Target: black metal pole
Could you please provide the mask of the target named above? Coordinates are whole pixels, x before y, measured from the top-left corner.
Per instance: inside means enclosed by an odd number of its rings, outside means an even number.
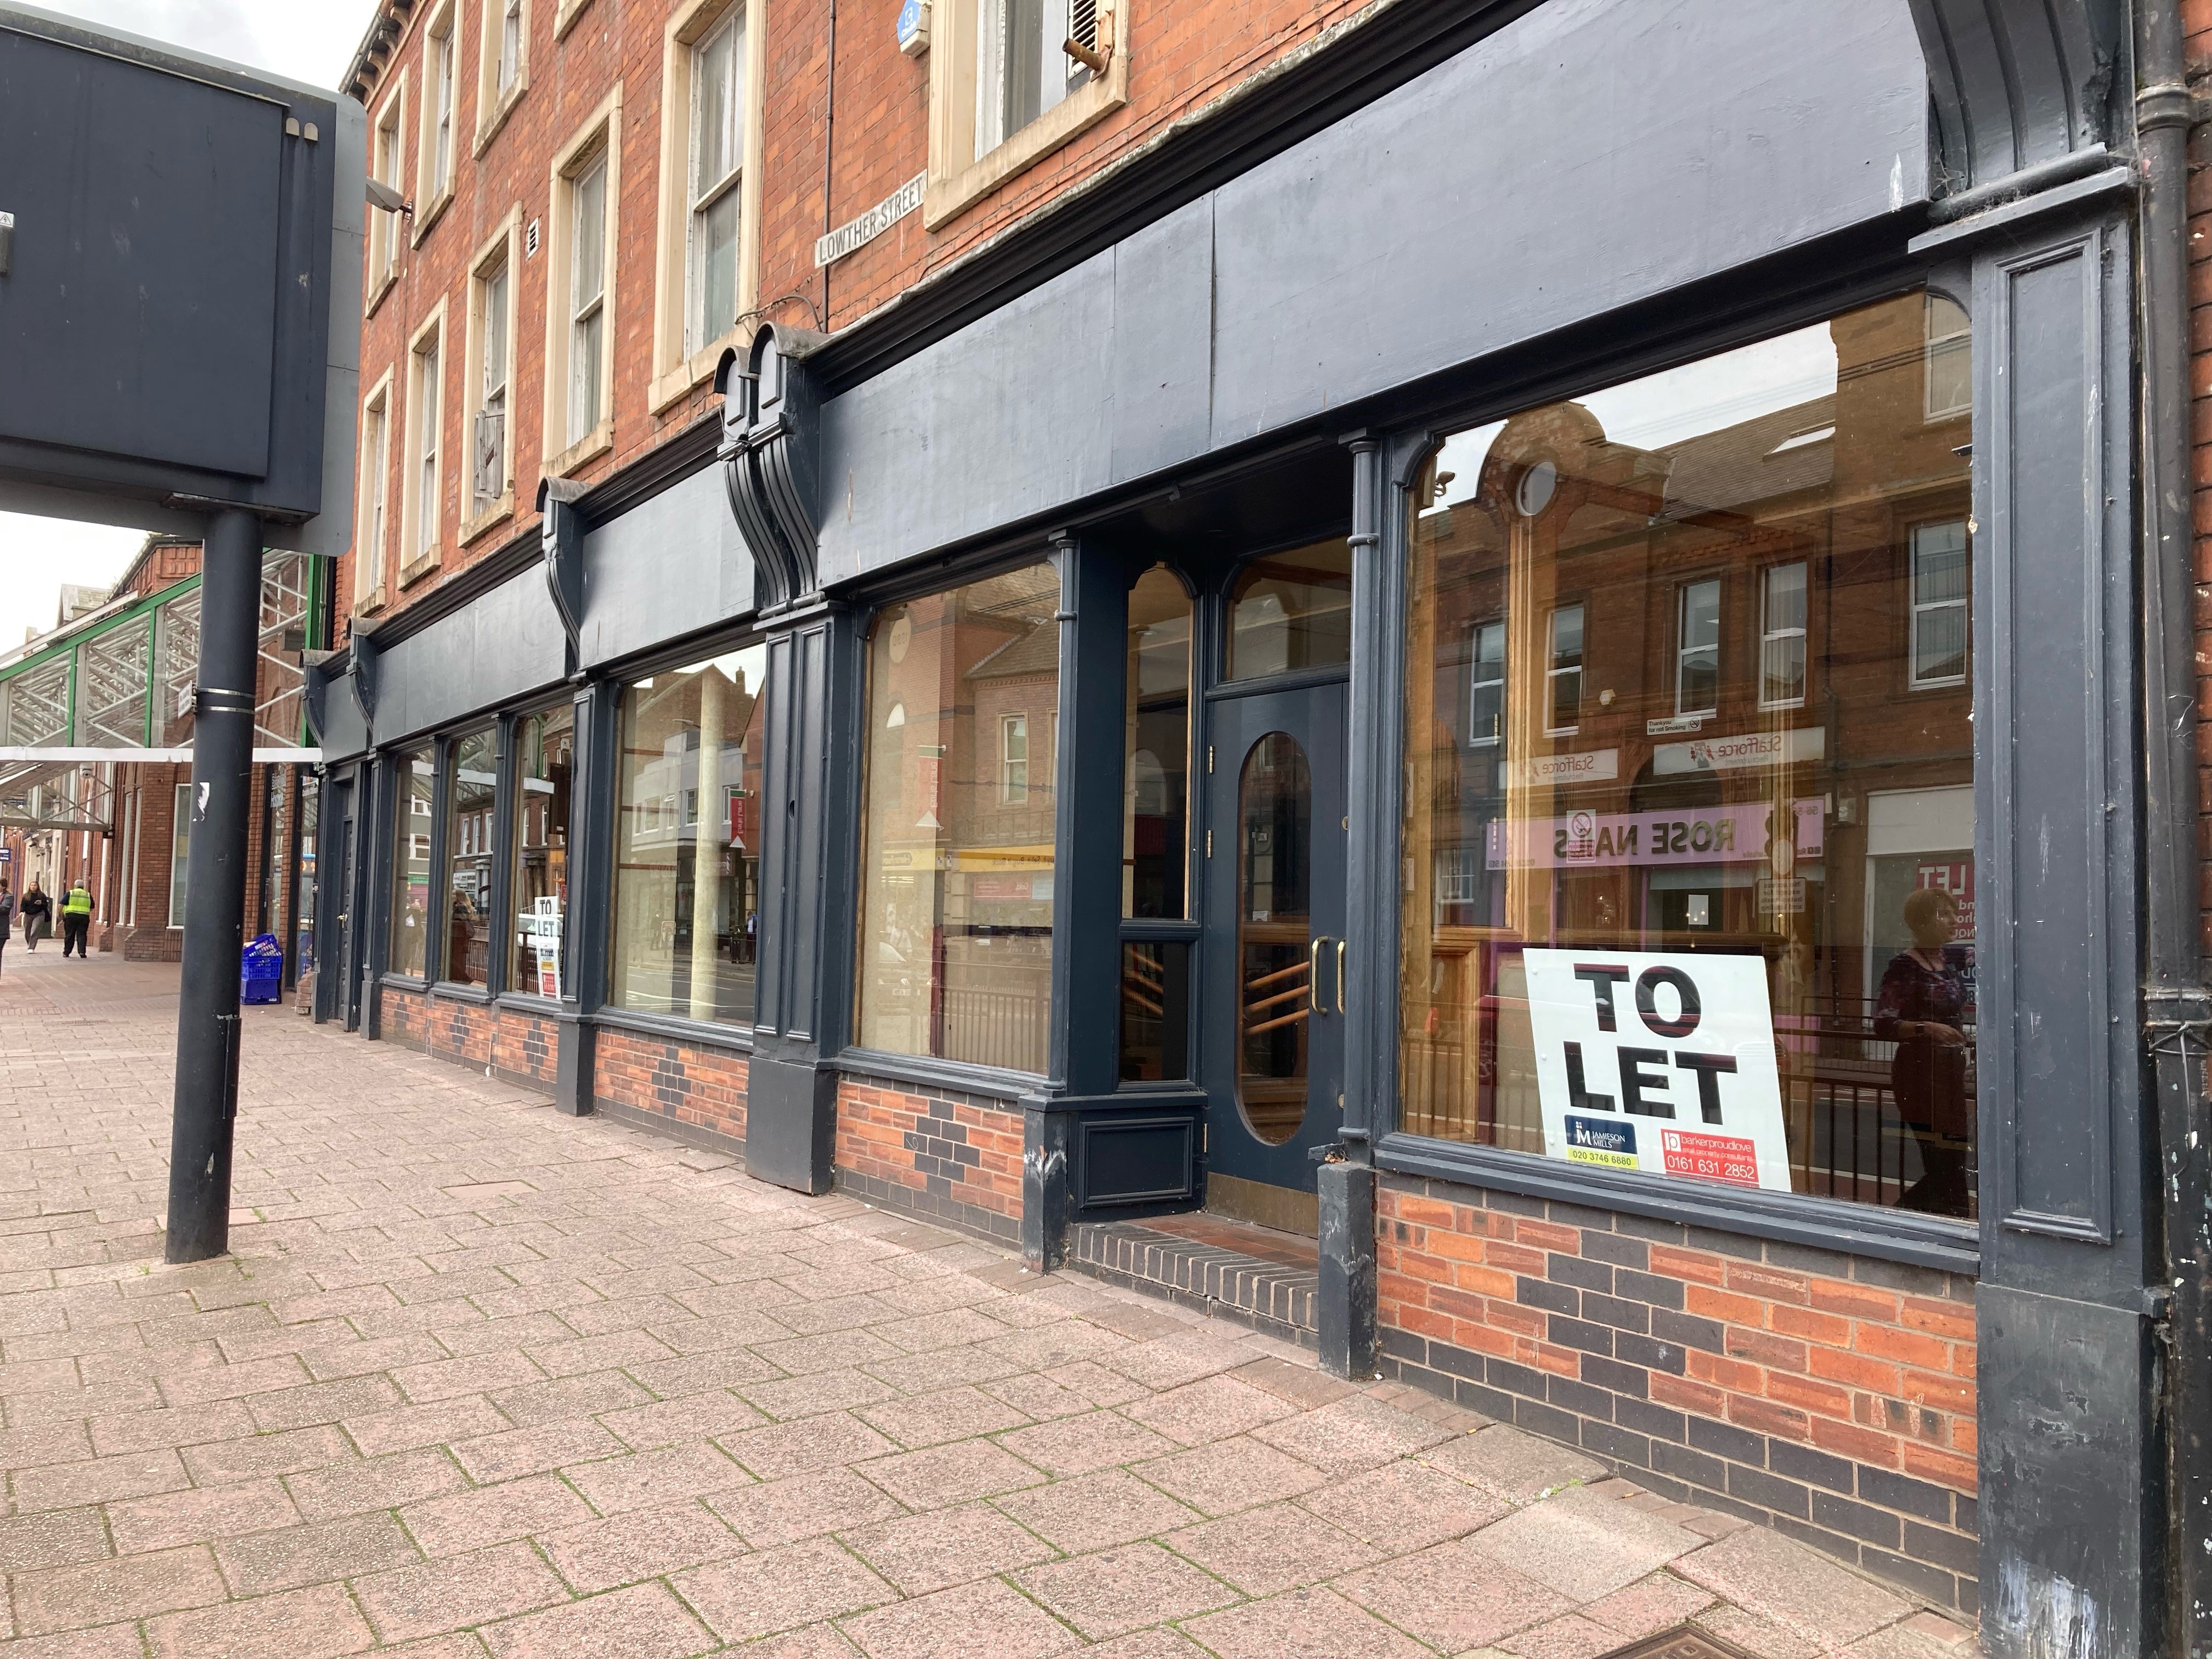
[[[171,1263],[203,1260],[226,1254],[238,1072],[240,969],[249,843],[254,691],[260,604],[261,526],[255,514],[228,508],[210,518],[204,544],[200,654],[197,680],[185,914],[179,1017],[166,1258]]]

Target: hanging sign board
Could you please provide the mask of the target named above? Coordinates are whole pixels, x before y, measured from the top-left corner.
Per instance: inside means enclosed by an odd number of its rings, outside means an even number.
[[[1757,955],[1664,954],[1530,948],[1523,952],[1547,1155],[1563,1161],[1784,1190],[1791,1186],[1764,959]]]

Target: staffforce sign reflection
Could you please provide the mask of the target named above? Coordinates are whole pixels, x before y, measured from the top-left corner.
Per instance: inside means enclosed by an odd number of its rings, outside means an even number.
[[[1524,957],[1547,1155],[1565,1161],[1786,1190],[1791,1186],[1764,960],[1757,955],[1674,955],[1528,949]]]

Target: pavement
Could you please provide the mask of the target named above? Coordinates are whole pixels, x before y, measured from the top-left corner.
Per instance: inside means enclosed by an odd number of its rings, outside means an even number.
[[[612,1120],[566,1118],[524,1090],[268,1008],[246,1010],[230,1257],[175,1268],[161,1263],[177,969],[21,948],[0,956],[0,1657],[132,1656],[1484,1656],[1589,1659],[1687,1622],[1761,1658],[1956,1659],[1976,1650],[1966,1630],[1778,1534],[1643,1491],[1576,1453],[1394,1385],[1334,1382],[1295,1347],[1077,1276],[1031,1276],[1006,1251],[837,1195],[811,1199],[751,1181],[737,1162]]]

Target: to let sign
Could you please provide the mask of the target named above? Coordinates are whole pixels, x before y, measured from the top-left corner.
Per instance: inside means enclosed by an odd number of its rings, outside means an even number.
[[[1785,1190],[1791,1185],[1764,959],[1755,955],[1659,954],[1531,949],[1523,952],[1547,1155],[1563,1161]]]

